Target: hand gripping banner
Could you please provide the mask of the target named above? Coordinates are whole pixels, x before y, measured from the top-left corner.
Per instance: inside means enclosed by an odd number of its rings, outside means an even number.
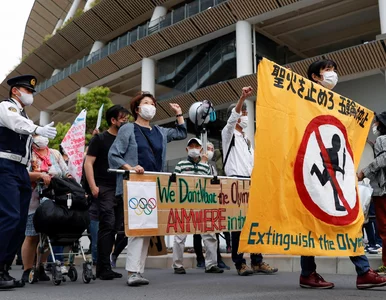
[[[362,230],[363,216],[357,190],[356,170],[365,144],[374,113],[350,99],[334,92],[264,58],[258,66],[258,96],[256,107],[256,123],[254,167],[251,180],[249,207],[245,224],[241,235],[239,251],[254,253],[289,254],[317,256],[353,256],[363,254]]]

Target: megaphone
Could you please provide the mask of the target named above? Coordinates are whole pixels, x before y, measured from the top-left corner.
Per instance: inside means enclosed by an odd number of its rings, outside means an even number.
[[[192,105],[189,110],[189,118],[195,126],[196,131],[200,132],[203,145],[204,153],[207,154],[207,138],[206,123],[212,122],[216,120],[216,115],[215,110],[212,103],[208,100],[204,100],[201,102],[197,102]]]
[[[212,104],[209,100],[204,100],[201,102],[197,102],[192,105],[189,110],[189,117],[191,121],[195,124],[196,128],[196,129],[202,127],[203,125],[216,120],[216,117],[215,110]]]

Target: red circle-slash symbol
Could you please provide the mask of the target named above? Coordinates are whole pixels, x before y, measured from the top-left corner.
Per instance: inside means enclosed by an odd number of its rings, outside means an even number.
[[[326,148],[323,143],[319,128],[324,125],[331,125],[340,130],[344,137],[348,155],[353,159],[353,153],[349,143],[346,129],[344,125],[336,118],[332,116],[318,116],[311,121],[307,127],[300,145],[296,159],[294,169],[294,176],[295,182],[299,196],[304,206],[317,218],[326,223],[333,225],[347,225],[356,220],[359,212],[359,200],[357,191],[354,207],[351,207],[345,197],[332,166],[329,155]],[[340,200],[345,208],[346,208],[347,214],[342,216],[337,216],[329,214],[320,208],[317,203],[315,203],[306,187],[304,179],[303,168],[305,161],[305,156],[310,137],[314,132],[315,134],[316,140],[327,169],[331,183],[335,188]],[[320,198],[324,198],[322,194]]]

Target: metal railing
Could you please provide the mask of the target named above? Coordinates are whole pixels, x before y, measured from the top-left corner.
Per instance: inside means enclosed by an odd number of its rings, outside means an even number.
[[[165,16],[161,17],[157,20],[152,21],[152,25],[149,29],[149,22],[136,28],[113,40],[102,48],[86,56],[67,67],[55,75],[37,85],[36,90],[38,93],[48,88],[72,74],[73,74],[90,65],[106,57],[131,44],[140,39],[155,33],[167,27],[175,24],[181,21],[229,0],[196,0],[177,9],[172,11]]]
[[[172,91],[156,98],[159,100],[165,100],[177,96],[177,95],[193,91],[200,87],[224,62],[236,57],[236,52],[235,39],[230,40],[220,40],[218,44],[214,46],[210,52],[194,67],[187,74],[173,89]]]
[[[183,69],[201,52],[203,48],[205,48],[206,44],[201,44],[203,45],[196,46],[188,50],[191,51],[184,51],[182,54],[178,53],[170,57],[165,60],[161,60],[157,62],[158,74],[157,83],[161,83],[171,79],[178,75],[181,71]]]

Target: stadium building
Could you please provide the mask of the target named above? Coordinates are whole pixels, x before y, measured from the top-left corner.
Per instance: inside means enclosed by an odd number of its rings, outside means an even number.
[[[180,104],[186,117],[190,106],[195,102],[207,99],[213,102],[218,113],[218,120],[209,125],[210,138],[218,147],[220,142],[220,132],[225,122],[226,108],[238,99],[242,87],[250,85],[256,90],[256,70],[258,57],[264,56],[305,76],[308,65],[316,59],[330,58],[337,62],[340,79],[336,91],[375,111],[386,110],[385,102],[386,88],[385,74],[386,64],[386,0],[148,0],[35,0],[26,25],[23,42],[23,59],[1,84],[0,93],[3,98],[8,97],[9,90],[5,80],[11,77],[28,73],[36,75],[38,79],[37,92],[33,106],[27,109],[30,117],[36,122],[46,125],[49,121],[62,122],[73,122],[75,114],[76,95],[96,86],[105,86],[111,89],[111,99],[116,104],[127,105],[130,99],[140,90],[150,91],[159,99],[155,124],[171,124],[175,119],[167,103],[175,102]],[[169,169],[173,169],[175,162],[186,155],[184,140],[170,145],[168,151]],[[255,109],[252,98],[247,103],[251,117]],[[189,123],[189,133],[194,135],[194,126]]]

